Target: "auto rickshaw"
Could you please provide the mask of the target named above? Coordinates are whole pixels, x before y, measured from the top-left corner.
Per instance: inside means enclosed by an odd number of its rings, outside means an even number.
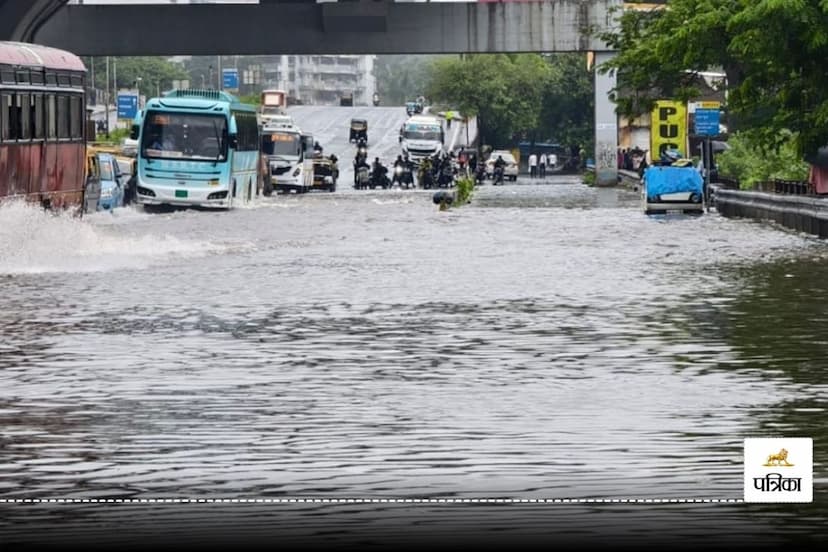
[[[368,125],[367,120],[363,119],[352,119],[351,122],[349,138],[349,142],[357,142],[361,138],[368,140],[367,131]]]
[[[319,156],[313,158],[313,189],[319,189],[326,190],[330,192],[335,192],[339,173],[336,156],[332,156],[326,157]]]

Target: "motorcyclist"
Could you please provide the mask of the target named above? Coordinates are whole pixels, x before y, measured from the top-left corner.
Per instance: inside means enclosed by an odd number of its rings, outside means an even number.
[[[500,154],[495,161],[494,166],[494,183],[495,185],[503,183],[503,179],[506,163]]]
[[[427,157],[421,162],[419,170],[418,178],[422,185],[423,189],[429,189],[433,187],[433,166],[431,158]]]
[[[315,141],[313,149],[314,151],[314,156],[319,157],[321,157],[323,153],[323,149],[321,145],[320,145],[318,141]]]
[[[403,172],[406,168],[406,165],[401,154],[397,156],[397,157],[393,165],[394,170],[394,174],[392,180],[392,185],[397,184],[404,185],[403,179],[404,180]]]
[[[483,163],[478,163],[475,172],[475,177],[477,184],[481,184],[485,181],[486,175],[486,165]]]
[[[445,156],[440,165],[440,169],[438,177],[438,185],[441,187],[451,187],[454,179],[454,172],[453,161],[450,156]]]
[[[372,181],[372,185],[376,186],[378,185],[384,187],[388,187],[388,179],[386,175],[388,170],[380,161],[379,157],[376,157],[373,164],[371,177]]]
[[[360,183],[358,179],[358,175],[360,168],[365,168],[366,170],[370,170],[370,166],[368,165],[367,160],[364,156],[357,155],[356,159],[354,161],[354,187],[359,189]],[[368,184],[367,183],[362,184]]]

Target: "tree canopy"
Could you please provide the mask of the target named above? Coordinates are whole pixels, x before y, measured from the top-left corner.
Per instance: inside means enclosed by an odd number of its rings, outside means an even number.
[[[619,85],[615,92],[620,114],[635,116],[650,110],[653,101],[665,97],[686,100],[698,93],[693,84],[697,73],[719,67],[727,75],[728,107],[731,128],[744,130],[768,145],[776,146],[790,139],[794,140],[800,154],[812,152],[828,143],[828,75],[823,65],[828,56],[828,0],[670,0],[665,8],[645,12],[629,10],[621,16],[618,31],[601,36],[620,54],[600,70],[617,71]]]
[[[121,57],[111,59],[111,79],[117,74],[116,89],[132,88],[137,82],[140,93],[148,98],[156,96],[159,89],[162,93],[171,88],[174,80],[187,79],[188,74],[180,65],[158,57]],[[96,88],[104,89],[106,79],[104,58],[94,58],[96,74],[95,72]],[[140,83],[136,80],[141,77]],[[115,68],[117,63],[117,72]]]
[[[441,59],[432,64],[427,96],[432,100],[449,104],[465,115],[478,116],[478,124],[484,141],[496,147],[511,145],[517,138],[570,140],[580,143],[591,140],[593,112],[591,108],[593,89],[592,79],[582,55],[565,55],[545,57],[537,54],[480,54],[462,58]]]

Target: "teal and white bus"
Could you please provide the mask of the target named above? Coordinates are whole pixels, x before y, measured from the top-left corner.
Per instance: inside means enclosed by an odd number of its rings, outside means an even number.
[[[215,90],[173,90],[162,97],[150,99],[136,117],[133,127],[133,138],[139,140],[136,196],[139,204],[148,205],[201,206],[230,209],[235,205],[252,201],[260,190],[260,150],[256,108],[239,102],[235,96]]]

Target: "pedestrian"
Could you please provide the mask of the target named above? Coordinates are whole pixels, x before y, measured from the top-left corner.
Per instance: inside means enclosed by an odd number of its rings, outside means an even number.
[[[538,161],[539,167],[539,175],[542,179],[546,177],[546,169],[547,159],[546,154],[542,152],[539,157]]]
[[[624,157],[624,163],[623,168],[626,170],[634,170],[633,164],[632,155],[630,150],[625,150]]]
[[[528,164],[530,172],[530,178],[536,178],[537,174],[537,165],[538,161],[537,156],[534,152],[529,155]]]
[[[448,110],[445,115],[445,116],[447,123],[447,128],[451,129],[451,125],[454,114],[452,110]]]

